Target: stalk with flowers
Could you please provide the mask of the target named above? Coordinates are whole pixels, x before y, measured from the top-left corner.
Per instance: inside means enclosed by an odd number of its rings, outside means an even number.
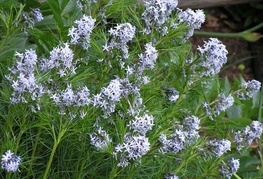
[[[191,45],[188,40],[206,19],[202,10],[178,9],[178,0],[145,0],[141,5],[132,0],[100,0],[94,1],[48,0],[38,4],[37,9],[29,4],[19,5],[13,2],[12,9],[21,9],[14,12],[7,8],[2,10],[1,14],[10,13],[17,20],[16,24],[1,23],[6,25],[6,29],[14,25],[21,30],[12,32],[3,30],[0,53],[1,58],[6,57],[1,63],[2,70],[1,83],[1,134],[2,168],[1,175],[11,178],[142,178],[198,178],[211,177],[238,178],[239,158],[248,149],[252,142],[260,138],[263,130],[263,124],[258,121],[251,121],[245,126],[236,129],[226,113],[234,105],[250,99],[260,89],[261,83],[255,80],[242,83],[239,88],[223,89],[218,74],[227,60],[227,49],[217,38],[211,38],[198,48],[195,55],[191,50]],[[12,57],[5,55],[4,50],[8,40],[18,36],[26,40],[23,46],[14,48]]]

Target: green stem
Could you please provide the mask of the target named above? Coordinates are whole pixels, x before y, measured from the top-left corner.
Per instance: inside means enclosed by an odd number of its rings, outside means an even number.
[[[110,175],[110,179],[114,179],[117,175],[118,168],[115,164],[114,167],[112,170],[111,174]]]
[[[256,26],[242,32],[243,33],[248,33],[253,32],[263,27],[263,23],[261,23],[257,25]]]
[[[5,179],[11,179],[11,174],[13,173],[9,172],[7,175],[7,178]]]
[[[35,153],[36,155],[37,148],[39,141],[39,137],[42,131],[41,127],[40,129],[39,127],[38,131],[35,141],[34,147],[31,155],[31,159],[34,159],[35,157]],[[25,178],[30,178],[31,173],[32,175],[33,160],[30,164],[27,174],[27,177]]]
[[[228,33],[212,32],[196,31],[195,30],[194,35],[197,36],[210,37],[225,38],[242,38],[242,37],[241,33]]]
[[[244,38],[244,37],[246,34],[254,32],[259,29],[263,27],[263,23],[261,23],[257,25],[256,26],[241,32],[235,33],[228,33],[212,32],[196,31],[194,33],[195,36],[213,37],[222,38]]]
[[[0,53],[2,49],[6,43],[8,36],[9,35],[7,35],[2,38],[4,39],[0,39]]]
[[[263,122],[262,117],[262,111],[263,97],[263,85],[261,88],[260,95],[259,104],[258,119],[259,122]]]
[[[262,156],[261,147],[262,149],[261,140],[259,140],[259,148],[258,153],[261,163],[261,165],[262,167],[262,160],[263,162]],[[261,167],[260,168],[258,171],[258,173],[261,177],[262,176],[263,170],[263,168]]]
[[[57,137],[56,139],[55,133],[53,130],[54,136],[54,144],[49,158],[46,169],[45,170],[43,177],[43,179],[47,179],[49,172],[53,159],[55,153],[58,146],[62,139],[62,138],[66,131],[66,129],[62,128]]]
[[[134,172],[135,174],[135,168],[132,164],[130,171],[129,169],[129,176],[128,174],[127,179],[132,179],[133,177]]]
[[[112,170],[110,175],[110,179],[113,179],[117,177],[119,173],[124,169],[122,168],[121,170],[116,164],[116,162],[114,162],[113,166],[114,164],[114,166]]]
[[[234,176],[238,179],[242,179],[243,178],[239,177],[235,172]]]
[[[175,173],[179,173],[181,169],[187,165],[187,164],[191,159],[196,157],[197,155],[198,154],[194,154],[184,162],[182,162],[176,170]]]
[[[259,105],[258,117],[258,121],[262,123],[263,122],[262,117],[262,112],[263,96],[263,86],[261,86],[260,94]],[[259,138],[259,151],[261,158],[260,156],[261,163],[261,167],[263,164],[262,153],[263,151],[261,143],[262,145],[262,138]],[[262,84],[262,81],[261,82]]]
[[[81,168],[77,170],[79,170],[77,179],[81,179],[83,176],[82,177],[84,168],[86,162],[87,161],[82,159],[84,158],[80,157],[78,160],[78,162],[81,161],[80,167]],[[79,167],[79,164],[78,165]]]
[[[43,179],[47,179],[47,175],[48,177],[50,167],[53,160],[54,155],[58,145],[59,144],[58,141],[55,140],[52,150],[49,160],[47,164],[47,166],[45,172],[43,176]]]
[[[24,132],[26,131],[25,126],[26,121],[27,117],[25,116],[23,116],[22,122],[20,128],[21,129],[18,135],[16,142],[16,147],[14,152],[16,153],[19,147],[20,141]]]

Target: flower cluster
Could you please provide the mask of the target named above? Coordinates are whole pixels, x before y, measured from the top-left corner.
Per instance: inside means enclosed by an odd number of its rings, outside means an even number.
[[[139,159],[144,155],[150,150],[150,144],[147,137],[138,135],[139,136],[133,136],[129,134],[126,134],[124,138],[124,142],[122,144],[118,144],[115,148],[114,155],[117,159],[118,152],[119,153],[121,154],[120,158],[120,162],[118,164],[119,167],[125,167],[129,165],[129,160],[134,160]]]
[[[242,148],[247,147],[257,138],[258,138],[262,135],[263,129],[263,124],[257,121],[253,121],[249,126],[245,126],[247,127],[242,131],[239,131],[235,133],[234,140],[236,144],[237,150],[239,150],[239,152]]]
[[[112,140],[107,133],[103,128],[99,127],[99,129],[95,132],[90,134],[91,145],[95,146],[97,149],[98,150],[103,150],[108,149],[108,145],[112,142]]]
[[[178,15],[179,23],[186,23],[189,28],[188,32],[187,33],[185,38],[187,39],[191,37],[193,34],[195,29],[200,29],[202,24],[205,22],[205,15],[203,11],[204,10],[197,9],[199,10],[195,10],[195,11],[188,8],[189,9],[184,10],[178,9],[179,11]]]
[[[59,91],[53,94],[51,97],[56,105],[61,106],[83,106],[87,105],[91,103],[91,99],[87,97],[90,95],[89,90],[86,86],[80,88],[76,91],[73,90],[71,85],[68,85],[66,89],[61,91]]]
[[[117,24],[113,29],[112,27],[109,31],[109,33],[112,37],[109,43],[104,45],[103,48],[106,51],[110,51],[114,48],[119,49],[122,51],[123,55],[122,57],[125,59],[129,58],[128,57],[128,47],[127,43],[131,41],[135,35],[136,28],[129,23],[125,23],[121,24]]]
[[[234,98],[230,95],[226,97],[225,95],[221,93],[221,95],[220,93],[215,101],[215,109],[213,113],[215,114],[213,115],[218,115],[223,111],[224,111],[232,106],[234,102]]]
[[[94,0],[76,0],[76,4],[78,8],[82,11],[85,5],[85,3],[92,4],[90,3],[95,3],[98,1]]]
[[[91,98],[89,98],[90,93],[88,88],[86,86],[82,87],[80,87],[76,90],[73,90],[70,84],[68,84],[67,88],[63,90],[59,89],[53,91],[51,90],[47,91],[47,93],[53,101],[55,105],[57,105],[59,110],[58,113],[59,114],[63,116],[67,115],[72,120],[78,117],[82,119],[87,115],[87,111],[86,113],[83,107],[84,107],[88,105],[92,102]],[[73,110],[72,111],[73,107],[78,108],[78,110]]]
[[[205,44],[201,48],[200,45],[197,49],[200,55],[199,63],[203,68],[202,72],[201,73],[202,76],[209,76],[214,75],[219,73],[222,67],[227,61],[227,55],[228,51],[226,49],[225,45],[221,43],[218,39],[214,38],[209,38],[209,40],[205,42]]]
[[[199,138],[200,137],[198,133],[198,131],[200,128],[200,119],[198,117],[191,115],[193,116],[189,116],[185,117],[185,118],[182,123],[183,129],[185,133],[185,135],[189,143],[190,143],[194,140]]]
[[[134,117],[139,116],[141,113],[145,108],[145,106],[143,104],[142,98],[140,97],[140,93],[134,93],[136,94],[138,98],[134,100],[136,101],[132,104],[131,105],[127,111],[128,115]]]
[[[180,178],[176,175],[172,173],[168,173],[170,174],[166,174],[164,177],[164,179],[178,179]]]
[[[176,89],[172,88],[168,88],[167,90],[166,88],[166,93],[169,101],[172,102],[176,102],[176,101],[179,97],[179,93]]]
[[[238,159],[231,158],[228,162],[227,160],[227,163],[222,164],[220,169],[220,173],[225,177],[229,179],[231,178],[233,174],[234,174],[238,171],[240,164]]]
[[[229,140],[223,139],[222,140],[214,139],[215,140],[211,140],[207,142],[207,145],[212,153],[215,157],[219,157],[221,156],[228,151],[232,150],[231,149],[231,142]]]
[[[139,53],[140,66],[140,70],[138,71],[144,71],[144,69],[153,69],[158,56],[158,53],[154,46],[153,47],[151,43],[147,43],[145,46],[145,52],[140,54]]]
[[[249,99],[253,97],[254,93],[258,91],[260,89],[261,85],[261,83],[259,81],[255,80],[250,80],[252,81],[244,82],[241,84],[241,89],[236,92],[237,96],[242,100]]]
[[[43,16],[39,8],[34,8],[33,10],[32,8],[30,12],[23,12],[22,17],[23,15],[24,21],[25,23],[28,28],[33,28],[35,24],[35,22],[39,22],[43,20]]]
[[[21,162],[21,158],[13,153],[13,152],[10,151],[12,150],[9,150],[5,152],[6,153],[2,155],[1,164],[2,169],[4,169],[8,172],[15,172],[17,171],[19,166]]]
[[[226,97],[224,94],[220,93],[217,97],[213,103],[209,104],[205,102],[203,103],[203,107],[204,107],[208,116],[211,117],[214,115],[215,116],[219,115],[219,114],[232,106],[234,102],[234,98],[230,95]]]
[[[76,60],[74,63],[73,57],[74,59],[74,54],[72,50],[70,48],[68,43],[64,43],[60,45],[59,45],[53,49],[50,53],[50,55],[49,59],[42,59],[40,62],[40,69],[42,72],[46,72],[50,70],[55,69],[57,74],[59,74],[60,77],[62,77],[75,74],[76,66]]]
[[[13,91],[11,98],[11,102],[14,103],[27,103],[29,99],[27,99],[27,93],[30,97],[32,101],[38,101],[43,94],[43,88],[41,84],[38,81],[35,76],[35,66],[37,63],[37,55],[35,51],[31,49],[30,50],[26,50],[25,53],[21,53],[15,52],[16,63],[9,69],[10,73],[10,74],[6,76],[6,77],[12,85]]]
[[[182,123],[182,125],[179,125],[169,137],[168,139],[166,134],[161,134],[159,138],[159,140],[162,145],[161,149],[160,147],[160,152],[163,153],[169,152],[174,153],[176,153],[180,151],[184,148],[186,144],[190,144],[194,141],[200,137],[198,133],[198,132],[200,121],[196,116],[187,116]]]
[[[145,10],[142,15],[142,19],[144,20],[146,24],[146,28],[144,29],[144,33],[148,34],[151,32],[152,28],[156,28],[161,31],[162,35],[166,35],[168,33],[167,28],[167,27],[163,25],[166,23],[173,10],[177,7],[178,3],[178,0],[148,0],[144,1]]]
[[[148,131],[152,129],[153,125],[153,123],[154,119],[152,115],[147,115],[149,114],[145,113],[141,116],[135,116],[135,119],[131,121],[130,121],[128,126],[135,132],[137,132],[141,135],[145,135],[147,132]]]
[[[83,49],[87,50],[89,47],[90,35],[94,27],[96,20],[91,17],[84,14],[82,18],[80,20],[76,20],[75,23],[75,25],[70,28],[68,32],[68,36],[70,36],[70,43],[72,44],[76,44],[80,45]]]
[[[118,80],[118,78],[116,79],[111,80],[108,86],[102,88],[100,93],[93,96],[93,105],[96,107],[100,107],[103,111],[105,115],[105,117],[115,111],[116,104],[115,103],[119,101],[120,101],[123,90],[122,89],[122,85],[119,78]]]
[[[65,109],[62,109],[68,106],[74,106],[81,107],[87,105],[91,103],[91,99],[89,97],[89,90],[86,86],[77,88],[77,90],[73,90],[71,85],[72,84],[68,83],[66,89],[61,89],[62,87],[57,84],[57,78],[52,78],[55,76],[49,76],[48,80],[38,79],[34,76],[38,72],[47,72],[52,70],[61,77],[68,76],[75,74],[76,65],[77,61],[72,60],[74,55],[68,44],[64,43],[54,48],[50,53],[49,59],[38,59],[37,55],[35,51],[31,49],[24,52],[26,53],[20,53],[16,52],[15,56],[16,58],[16,63],[9,69],[10,73],[6,77],[12,85],[13,91],[11,98],[11,103],[27,103],[30,101],[36,102],[36,104],[31,106],[33,111],[40,110],[40,98],[45,94],[49,95],[49,96],[57,106],[61,108],[60,114],[65,114]],[[81,117],[85,117],[85,112],[81,111]],[[72,114],[73,119],[76,114]]]
[[[185,133],[183,131],[176,129],[169,137],[168,139],[167,136],[168,135],[162,134],[159,136],[159,140],[162,146],[160,149],[160,152],[163,153],[171,152],[172,153],[177,153],[183,149],[184,149],[184,145],[186,141]]]

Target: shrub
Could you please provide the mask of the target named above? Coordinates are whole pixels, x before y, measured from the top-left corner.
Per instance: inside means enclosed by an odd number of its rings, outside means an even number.
[[[227,87],[219,77],[218,73],[227,60],[227,49],[218,39],[211,38],[194,54],[191,50],[191,45],[188,40],[193,34],[194,29],[198,29],[205,20],[205,16],[202,10],[184,10],[177,8],[178,0],[146,0],[141,4],[131,0],[79,1],[63,0],[47,0],[34,6],[28,2],[23,5],[13,0],[1,8],[1,31],[0,52],[2,72],[1,77],[1,125],[2,177],[15,178],[175,178],[218,178],[222,176],[229,178],[237,172],[240,165],[238,157],[246,151],[253,141],[261,137],[263,124],[257,121],[251,121],[244,125],[230,118],[229,111],[233,106],[239,106],[260,89],[260,82],[254,80],[242,83],[240,87]]]

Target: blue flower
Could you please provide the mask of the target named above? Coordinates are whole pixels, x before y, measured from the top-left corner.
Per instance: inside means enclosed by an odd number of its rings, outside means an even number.
[[[2,155],[1,164],[2,168],[6,170],[8,171],[6,172],[15,172],[17,171],[19,166],[21,162],[21,158],[13,153],[13,152],[10,151],[12,150],[9,150],[5,152],[6,153]]]
[[[240,159],[237,159],[231,158],[228,162],[221,165],[220,172],[223,176],[229,179],[231,178],[233,174],[235,174],[238,170],[240,165],[239,160]]]
[[[203,47],[198,47],[197,49],[200,55],[199,64],[203,69],[201,73],[202,76],[209,76],[214,75],[219,73],[222,67],[227,61],[227,57],[228,51],[226,50],[226,46],[223,44],[216,38],[209,38],[209,40],[204,43]]]

